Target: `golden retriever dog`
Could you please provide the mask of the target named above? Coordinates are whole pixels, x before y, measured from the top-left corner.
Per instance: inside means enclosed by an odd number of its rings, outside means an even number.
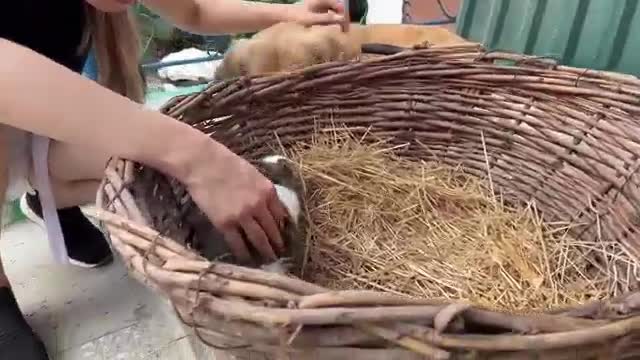
[[[341,26],[313,26],[309,27],[295,23],[279,23],[255,34],[251,39],[243,39],[236,42],[227,52],[215,75],[216,80],[224,80],[246,75],[251,76],[291,71],[326,62],[352,60],[360,57],[362,44],[382,44],[409,48],[420,45],[439,46],[466,43],[466,40],[442,27],[432,27],[416,25],[403,25],[385,24],[365,25],[351,24],[348,32],[343,32]]]

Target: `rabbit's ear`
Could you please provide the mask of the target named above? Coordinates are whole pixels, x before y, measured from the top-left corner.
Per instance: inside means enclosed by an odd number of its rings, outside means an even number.
[[[290,161],[283,156],[279,155],[270,155],[262,158],[258,163],[257,167],[266,173],[271,180],[278,183],[288,184],[295,179],[296,174],[292,166]]]

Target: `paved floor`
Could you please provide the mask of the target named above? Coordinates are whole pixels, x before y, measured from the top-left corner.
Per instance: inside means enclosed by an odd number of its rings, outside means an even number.
[[[103,269],[84,269],[53,264],[44,232],[38,225],[26,222],[13,225],[4,230],[0,247],[3,259],[20,305],[28,320],[43,339],[53,360],[104,360],[201,359],[208,358],[201,356],[195,357],[192,343],[166,303],[157,296],[127,276],[125,268],[119,261]]]

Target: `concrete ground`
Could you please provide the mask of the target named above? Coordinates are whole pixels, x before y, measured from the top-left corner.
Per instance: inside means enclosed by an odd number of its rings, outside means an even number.
[[[102,269],[82,269],[71,266],[60,266],[53,262],[44,231],[37,225],[25,221],[5,228],[0,247],[6,269],[23,312],[38,334],[42,337],[53,360],[107,360],[202,359],[207,357],[195,357],[192,343],[175,317],[166,302],[127,276],[126,270],[120,261]]]

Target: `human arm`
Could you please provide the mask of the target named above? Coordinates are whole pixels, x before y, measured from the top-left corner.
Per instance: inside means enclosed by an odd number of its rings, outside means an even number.
[[[182,29],[193,33],[208,34],[224,34],[245,33],[258,31],[280,22],[300,22],[307,25],[318,24],[338,24],[345,20],[342,15],[343,7],[338,0],[308,0],[301,4],[283,4],[265,3],[235,0],[143,0],[143,4],[175,24]]]
[[[7,40],[0,39],[0,52],[3,56],[0,66],[0,123],[60,141],[98,149],[110,154],[145,164],[180,180],[186,185],[195,201],[215,225],[222,230],[234,254],[241,258],[248,256],[246,245],[236,233],[248,219],[257,218],[269,238],[262,233],[249,232],[247,235],[264,256],[273,258],[273,250],[269,243],[271,238],[275,249],[282,244],[276,224],[286,211],[279,204],[273,185],[254,168],[220,144],[188,126],[158,112],[149,110],[63,67],[28,49]]]
[[[177,140],[171,133],[180,134],[193,141],[202,141],[198,135],[189,130],[187,125],[160,116],[123,97],[89,81],[27,48],[0,38],[0,51],[3,55],[3,60],[0,65],[0,123],[1,123],[60,141],[94,148],[122,157],[152,165],[174,175],[183,176],[186,172],[179,160],[180,155],[171,153],[170,148],[179,148],[171,145],[163,149],[165,143],[171,144]],[[135,117],[137,121],[130,121]]]

